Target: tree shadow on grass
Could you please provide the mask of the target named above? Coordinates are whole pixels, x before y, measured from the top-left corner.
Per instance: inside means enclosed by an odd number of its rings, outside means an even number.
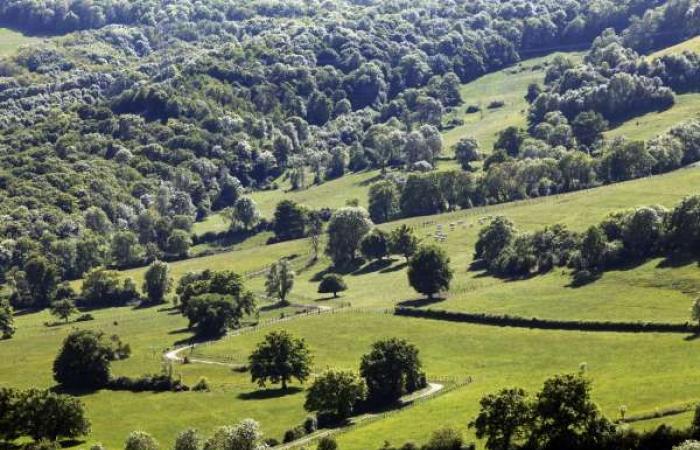
[[[395,261],[394,259],[384,259],[380,260],[376,260],[353,272],[351,276],[358,276],[380,271],[387,268],[391,266]]]
[[[364,260],[359,258],[344,267],[338,267],[331,265],[313,275],[310,280],[314,282],[319,282],[325,275],[333,273],[341,275],[346,275],[351,274],[361,268],[364,264]]]
[[[599,280],[602,276],[602,272],[597,272],[580,273],[572,275],[571,282],[564,287],[576,289],[587,286],[594,283]]]
[[[700,330],[692,334],[684,337],[685,342],[686,341],[694,341],[700,339]]]
[[[259,309],[260,312],[274,311],[280,309],[282,309],[290,305],[289,304],[288,302],[283,302],[279,301],[277,302],[261,306]]]
[[[407,267],[408,263],[405,261],[397,265],[385,268],[379,271],[379,272],[383,274],[387,273],[391,273],[399,271]]]
[[[246,392],[238,394],[238,398],[242,400],[262,400],[279,398],[299,393],[303,391],[302,387],[298,387],[289,387],[285,390],[281,388],[271,389],[262,389],[250,392]]]
[[[60,440],[59,444],[61,448],[70,448],[79,446],[84,445],[87,441],[79,439],[67,439],[65,440]]]
[[[658,263],[656,267],[661,269],[666,268],[678,268],[693,264],[694,263],[700,264],[697,258],[691,254],[687,253],[673,253],[668,255]]]
[[[431,299],[427,298],[423,298],[411,300],[407,300],[397,303],[397,306],[401,307],[420,308],[440,303],[445,301],[447,299],[444,297],[435,297]]]

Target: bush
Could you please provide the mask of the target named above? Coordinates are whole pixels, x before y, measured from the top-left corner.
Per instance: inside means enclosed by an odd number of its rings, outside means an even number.
[[[304,420],[303,425],[303,427],[306,433],[306,434],[310,434],[318,430],[318,422],[315,416],[309,416]]]
[[[287,443],[292,442],[301,438],[306,434],[303,426],[298,426],[288,430],[284,434],[283,439],[283,443]]]
[[[160,444],[151,435],[145,432],[141,431],[134,431],[129,434],[125,442],[124,450],[158,450]]]
[[[175,379],[169,375],[165,374],[157,374],[155,375],[145,375],[138,378],[133,378],[124,376],[113,379],[109,382],[108,387],[113,390],[118,391],[145,392],[178,392],[191,390],[180,380]]]
[[[206,392],[210,391],[210,388],[208,380],[206,377],[201,377],[198,381],[192,388],[193,391],[199,391],[197,392],[206,391]]]
[[[325,436],[319,440],[318,447],[317,445],[317,450],[337,450],[338,446],[335,440],[331,437]]]

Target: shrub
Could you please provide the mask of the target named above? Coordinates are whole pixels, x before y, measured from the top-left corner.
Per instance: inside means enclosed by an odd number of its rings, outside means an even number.
[[[317,450],[337,450],[338,446],[335,440],[331,437],[325,436],[320,439],[317,448]]]
[[[332,293],[335,299],[338,297],[338,292],[341,292],[347,290],[347,286],[342,276],[340,275],[331,273],[324,275],[319,285],[318,293]]]
[[[303,425],[303,427],[306,433],[306,434],[310,434],[314,432],[318,429],[318,422],[315,416],[309,416],[304,420]]]
[[[129,434],[125,442],[124,450],[158,450],[159,446],[159,442],[149,434],[145,432],[141,431],[134,431]]]
[[[89,313],[84,313],[86,314],[82,314],[75,319],[76,322],[82,322],[95,320],[93,315]]]
[[[210,386],[207,378],[205,377],[201,377],[198,381],[192,388],[193,391],[199,391],[197,392],[206,391],[206,392],[210,391]]]
[[[298,426],[288,430],[284,434],[283,439],[283,443],[287,443],[292,442],[301,438],[306,434],[303,426]]]

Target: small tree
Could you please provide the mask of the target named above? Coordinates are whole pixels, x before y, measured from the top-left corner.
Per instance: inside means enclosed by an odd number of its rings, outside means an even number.
[[[700,326],[700,298],[697,298],[694,302],[691,309],[691,315],[693,320],[698,321],[699,328]]]
[[[67,323],[71,315],[72,315],[78,312],[73,301],[69,299],[64,299],[52,302],[50,310],[51,314],[62,320]]]
[[[255,201],[248,197],[241,197],[235,204],[231,212],[231,228],[235,228],[239,223],[243,228],[245,230],[249,230],[259,223],[260,219],[260,213]]]
[[[266,448],[266,446],[258,446],[258,442],[263,436],[260,430],[260,425],[254,419],[245,419],[234,426],[225,426],[217,428],[212,436],[204,443],[204,449],[211,450],[256,450]]]
[[[320,246],[321,242],[321,238],[323,231],[323,221],[318,213],[310,213],[308,221],[308,232],[311,244],[313,255],[313,261],[317,261],[319,256]]]
[[[158,450],[159,444],[157,440],[149,434],[145,432],[141,431],[132,431],[127,437],[124,448],[126,450]]]
[[[318,293],[332,293],[335,299],[338,297],[338,292],[341,292],[347,290],[347,286],[344,280],[340,275],[331,273],[324,275],[319,285]]]
[[[9,303],[5,301],[0,301],[0,337],[3,339],[8,339],[13,336],[15,331],[13,310]]]
[[[381,260],[388,255],[388,237],[386,233],[380,230],[375,229],[363,238],[360,244],[362,254],[368,259],[373,260]]]
[[[172,289],[173,280],[170,274],[170,269],[168,264],[157,260],[150,265],[145,274],[142,290],[146,293],[149,302],[154,303],[164,303],[166,294]]]
[[[168,253],[180,258],[184,258],[188,256],[190,248],[192,244],[192,239],[190,235],[186,230],[176,229],[170,235],[167,240],[167,249]]]
[[[388,180],[384,180],[373,184],[370,188],[368,195],[369,199],[369,213],[372,220],[376,223],[383,223],[391,220],[399,214],[399,191],[395,182]]]
[[[281,383],[285,391],[289,382],[295,377],[301,384],[309,377],[312,358],[304,339],[295,339],[286,331],[270,332],[249,357],[252,382],[256,382],[263,388],[268,381],[274,384]]]
[[[389,238],[389,253],[402,255],[406,258],[406,262],[417,251],[419,243],[419,239],[415,236],[413,228],[412,228],[405,224],[391,231]]]
[[[513,442],[524,438],[530,421],[531,414],[525,391],[517,388],[502,390],[496,394],[490,394],[482,398],[480,402],[481,407],[479,415],[468,426],[475,429],[477,438],[481,439],[486,438],[486,448],[490,450],[511,450]]]
[[[478,140],[473,137],[469,136],[463,138],[458,141],[454,148],[456,158],[464,170],[471,170],[471,163],[477,161],[481,158]]]
[[[27,260],[24,266],[25,277],[28,290],[32,300],[33,306],[40,307],[44,307],[49,305],[54,291],[57,285],[59,276],[59,271],[55,264],[51,263],[48,259],[40,255],[36,255]]]
[[[313,384],[308,391],[304,408],[308,411],[316,411],[329,413],[333,414],[336,418],[342,420],[350,417],[356,404],[365,398],[366,394],[366,387],[364,381],[351,372],[343,371],[329,370],[314,380]]]
[[[337,442],[333,438],[328,436],[323,436],[319,441],[317,448],[317,450],[337,450],[338,448]]]
[[[453,272],[449,266],[450,262],[449,258],[444,250],[435,246],[426,246],[419,249],[409,262],[408,275],[409,283],[416,291],[425,295],[430,299],[434,298],[435,294],[449,289],[450,282],[453,276]]]
[[[403,395],[419,389],[426,385],[425,376],[421,370],[421,364],[418,354],[418,349],[407,341],[395,339],[378,341],[374,343],[370,352],[362,357],[360,372],[367,385],[369,400],[378,405],[390,404],[396,401]]]
[[[252,314],[255,310],[255,302],[253,294],[248,291],[244,291],[239,294],[232,296],[209,294],[197,296],[189,299],[182,313],[189,319],[189,327],[195,329],[198,336],[203,337],[218,337],[223,335],[230,329],[240,328],[240,322],[244,314]]]
[[[290,263],[286,258],[282,258],[271,266],[268,272],[265,285],[268,298],[278,298],[282,304],[287,304],[287,297],[294,285],[295,273],[291,269]]]
[[[202,446],[201,439],[197,430],[190,428],[178,434],[176,438],[174,446],[174,450],[200,450]]]
[[[110,378],[110,365],[115,356],[112,346],[104,339],[103,334],[90,330],[77,330],[69,334],[64,341],[61,349],[53,364],[54,379],[64,387],[81,389],[90,388],[100,388],[106,385]]]

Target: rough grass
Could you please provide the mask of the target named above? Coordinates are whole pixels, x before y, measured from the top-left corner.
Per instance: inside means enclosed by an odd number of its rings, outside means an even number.
[[[625,122],[619,126],[605,133],[606,138],[611,138],[623,136],[633,140],[641,140],[646,141],[659,135],[676,125],[687,120],[700,118],[700,93],[689,93],[685,94],[677,95],[674,106],[664,111],[648,113]]]
[[[509,126],[526,126],[526,121],[528,104],[524,97],[529,84],[535,82],[543,84],[546,70],[546,62],[558,55],[564,55],[575,60],[581,59],[581,53],[555,53],[547,56],[527,60],[515,66],[484,76],[473,82],[463,85],[461,93],[464,104],[458,107],[458,111],[449,116],[462,118],[465,124],[443,133],[444,142],[447,154],[452,154],[452,147],[461,137],[472,135],[477,138],[483,151],[487,153],[491,151],[498,132]],[[467,114],[466,108],[470,105],[481,106],[481,113]],[[501,108],[489,109],[488,105],[493,101],[502,101],[506,104]]]
[[[362,426],[342,436],[339,443],[341,448],[353,450],[379,448],[385,439],[397,443],[412,439],[422,442],[433,430],[443,426],[453,426],[466,431],[465,424],[475,416],[480,396],[501,387],[517,385],[533,390],[539,387],[543,379],[555,373],[577,372],[583,362],[594,385],[594,398],[609,417],[617,418],[620,405],[627,405],[629,414],[652,411],[656,408],[697,398],[699,383],[694,375],[700,365],[693,357],[699,343],[676,335],[593,333],[563,332],[490,327],[387,316],[380,313],[338,313],[331,316],[311,317],[264,329],[258,333],[227,340],[201,349],[198,354],[219,357],[246,354],[269,329],[282,328],[306,340],[314,352],[316,369],[328,367],[357,369],[361,357],[375,340],[390,337],[406,338],[419,347],[429,379],[473,377],[473,383],[443,396],[366,426]],[[652,351],[655,358],[648,357]]]
[[[2,57],[10,55],[17,51],[22,46],[31,44],[39,40],[36,38],[26,36],[18,32],[5,28],[0,28],[0,57]]]

